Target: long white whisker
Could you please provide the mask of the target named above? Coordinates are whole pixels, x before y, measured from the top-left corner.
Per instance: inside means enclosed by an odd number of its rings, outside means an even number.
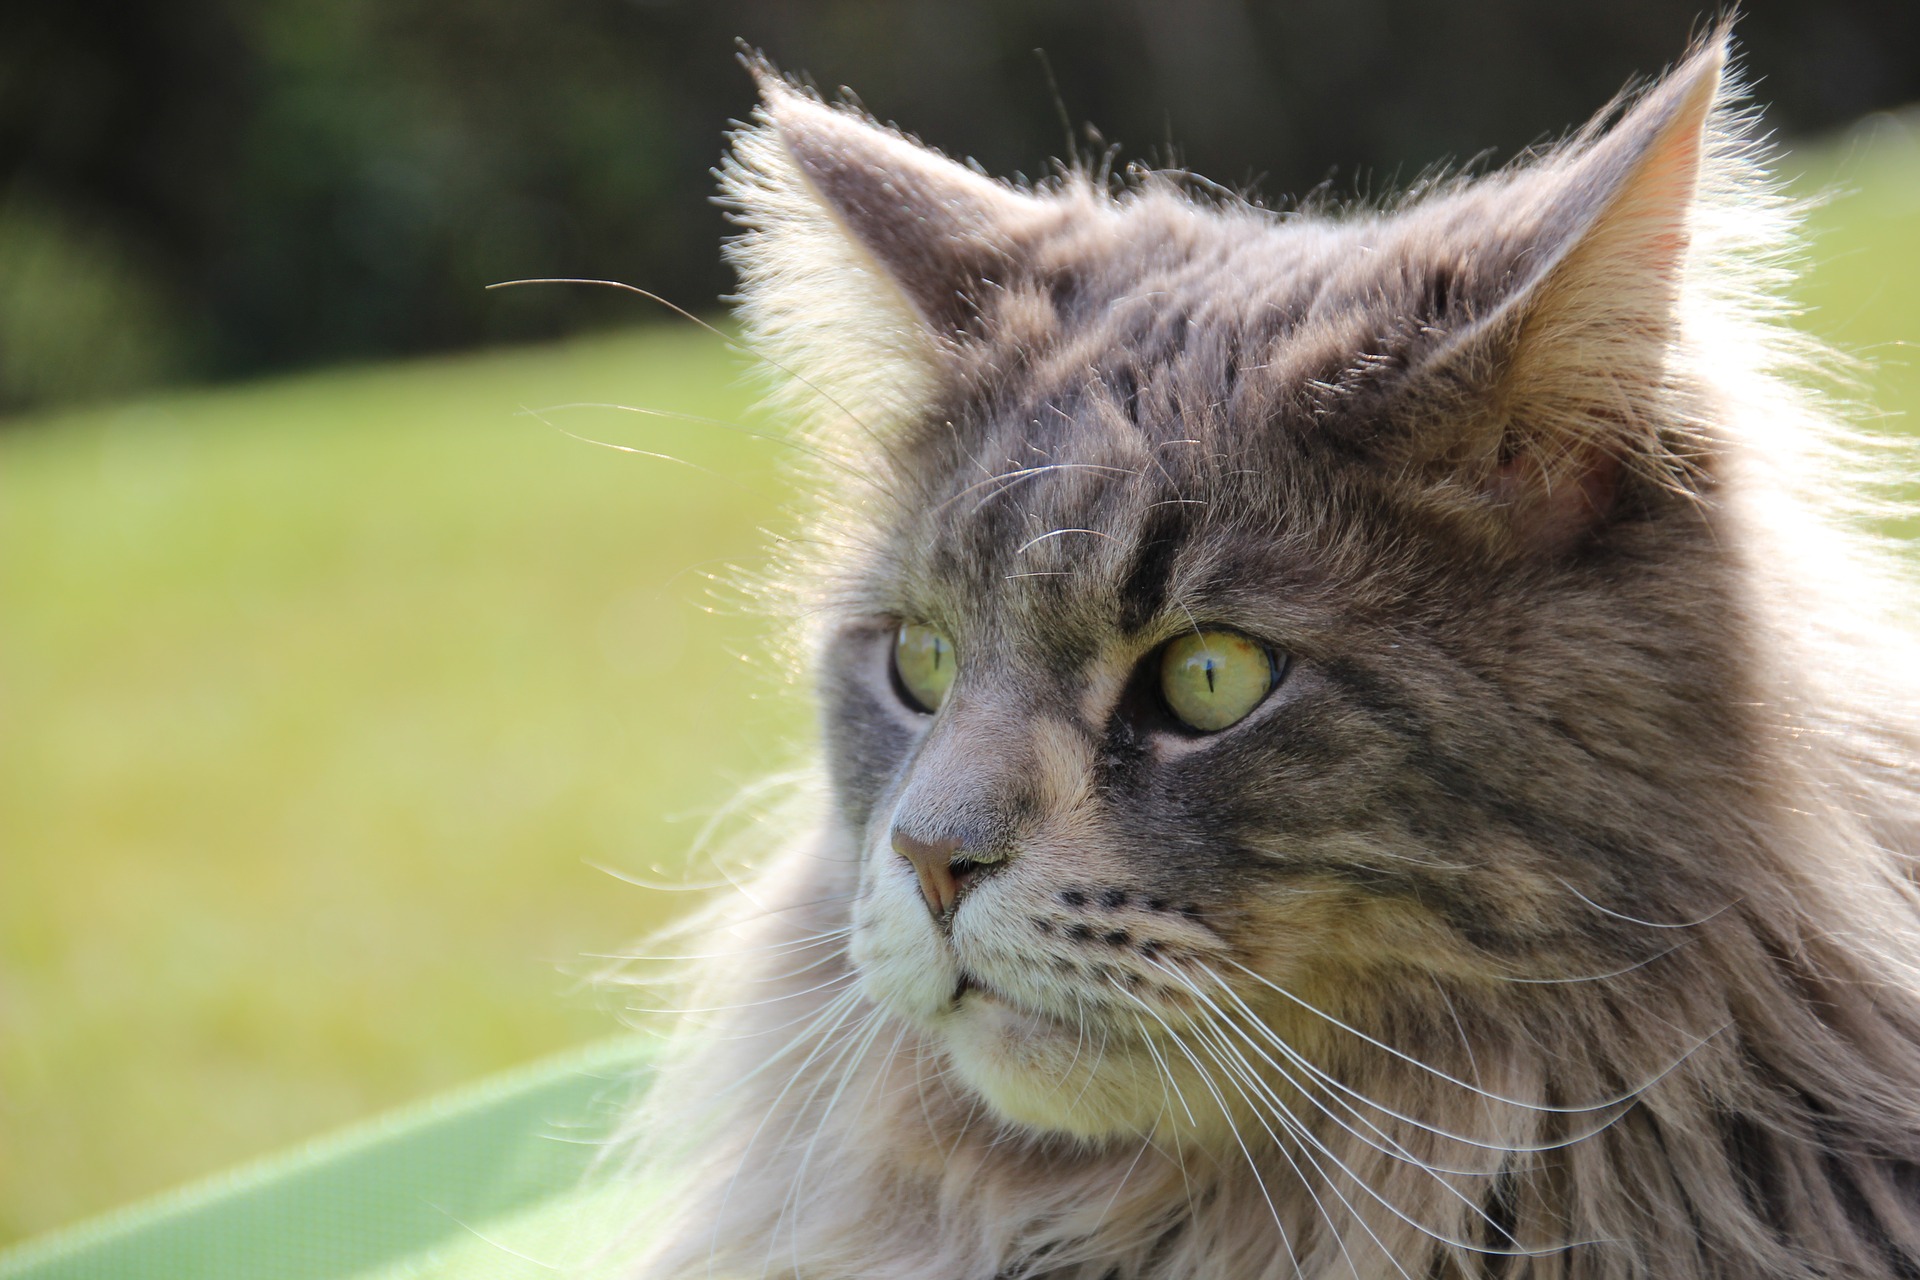
[[[1118,1182],[1088,1234],[1094,1236],[1105,1223],[1119,1197],[1151,1144],[1147,1140],[1142,1140],[1132,1160]]]
[[[1139,1024],[1142,1042],[1166,1082],[1172,1088],[1173,1094],[1190,1123],[1198,1128],[1198,1121],[1179,1086],[1177,1079],[1153,1042],[1153,1038],[1135,1014],[1135,1021]]]
[[[1113,536],[1098,530],[1083,528],[1059,528],[1036,536],[1015,549],[1014,555],[1021,554],[1038,544],[1053,538],[1069,534],[1091,535],[1111,541],[1118,541]]]
[[[1229,1079],[1277,1150],[1286,1159],[1332,1234],[1352,1275],[1360,1280],[1358,1269],[1346,1242],[1346,1236],[1327,1209],[1311,1179],[1304,1176],[1287,1143],[1268,1125],[1259,1105],[1241,1081],[1251,1084],[1271,1106],[1273,1116],[1288,1133],[1308,1144],[1317,1145],[1306,1124],[1291,1113],[1290,1109],[1260,1081],[1242,1056],[1228,1044],[1215,1045],[1199,1024],[1195,1024],[1201,1046],[1226,1070]],[[1411,1279],[1358,1211],[1304,1145],[1299,1150],[1300,1157],[1308,1161],[1333,1195],[1339,1199],[1351,1219],[1360,1225],[1405,1280]],[[1223,1051],[1234,1059],[1230,1063]]]
[[[1049,1100],[1057,1096],[1065,1086],[1080,1058],[1086,1039],[1086,1017],[1084,1003],[1076,990],[1073,994],[1076,1006],[1075,1022],[1077,1033],[1075,1048],[1070,1061],[1060,1073],[1060,1078],[1048,1096]]]
[[[1357,1121],[1379,1137],[1379,1143],[1356,1129],[1330,1108],[1327,1102],[1315,1096],[1309,1085],[1273,1059],[1257,1041],[1227,1011],[1220,1008],[1200,987],[1185,976],[1149,960],[1183,986],[1217,1015],[1219,1025],[1230,1029],[1288,1084],[1348,1134],[1379,1153],[1416,1166],[1432,1175],[1480,1176],[1483,1171],[1442,1167],[1418,1158],[1345,1099],[1334,1093],[1332,1099]],[[1233,997],[1243,1015],[1256,1024],[1264,1037],[1282,1046],[1283,1054],[1305,1062],[1304,1056],[1286,1045],[1237,998]],[[1480,1144],[1506,1154],[1511,1149],[1503,1145]],[[1451,1134],[1425,1126],[1419,1126],[1440,1136],[1451,1138]]]
[[[741,1149],[739,1160],[717,1207],[709,1254],[709,1267],[718,1253],[720,1227],[739,1180],[762,1134],[789,1094],[811,1065],[832,1042],[834,1034],[859,1005],[859,992],[855,988],[826,1003],[816,1025],[832,1016],[830,1023],[811,1052],[796,1066],[786,1082],[771,1101],[767,1109]],[[736,1082],[730,1089],[752,1078],[798,1044],[813,1037],[810,1029],[798,1036],[778,1055]]]
[[[496,282],[485,287],[490,290],[529,285],[552,284],[594,285],[629,292],[654,302],[716,337],[730,349],[746,355],[779,371],[813,392],[842,414],[896,463],[900,460],[893,454],[889,442],[849,409],[846,405],[813,382],[781,362],[759,351],[743,339],[729,335],[665,298],[646,289],[622,281],[582,278],[533,278]]]
[[[1230,1045],[1226,1045],[1243,1067],[1247,1081],[1275,1111],[1277,1116],[1284,1116],[1283,1122],[1310,1146],[1321,1153],[1373,1199],[1409,1225],[1438,1242],[1454,1246],[1458,1243],[1413,1218],[1388,1200],[1342,1160],[1301,1121],[1292,1115],[1285,1103],[1253,1071],[1242,1055]],[[1350,1127],[1342,1124],[1342,1128],[1377,1152],[1408,1164],[1423,1171],[1471,1212],[1496,1231],[1511,1237],[1485,1210],[1483,1206],[1439,1175],[1446,1173],[1479,1177],[1493,1176],[1496,1171],[1469,1170],[1461,1171],[1439,1169],[1414,1156],[1383,1133],[1383,1137],[1398,1150],[1390,1150],[1371,1142]],[[1328,1178],[1329,1188],[1375,1241],[1385,1247],[1334,1181]],[[1540,1256],[1564,1251],[1568,1246],[1555,1246],[1545,1251],[1513,1250],[1497,1250],[1475,1245],[1468,1247],[1484,1253],[1511,1254],[1517,1256]],[[1325,1170],[1310,1152],[1302,1151],[1303,1157],[1309,1160],[1324,1177]],[[1321,1110],[1339,1123],[1338,1119],[1322,1105]],[[1220,1026],[1216,1023],[1213,1028],[1215,1036],[1221,1035]]]
[[[806,455],[849,478],[871,485],[874,477],[846,464],[825,451],[808,445],[803,441],[781,433],[759,430],[740,423],[690,413],[610,402],[567,402],[535,409],[525,407],[522,411],[561,433],[586,442],[622,451],[658,456],[649,451],[581,436],[547,421],[545,414],[568,410],[599,409],[717,428],[755,439],[780,445]],[[698,469],[717,475],[704,467]]]
[[[858,976],[856,971],[849,969],[819,984],[797,991],[774,996],[759,1000],[719,1006],[692,1008],[654,1008],[638,1006],[627,1006],[626,1011],[631,1013],[697,1015],[730,1012],[762,1007],[806,996],[852,980]]]
[[[731,951],[672,955],[655,955],[631,953],[587,953],[588,958],[615,960],[644,963],[677,964],[704,961],[727,960],[733,961],[765,953],[776,954],[785,950],[799,951],[822,945],[850,935],[853,931],[850,925],[829,930],[797,940],[789,940]]]
[[[1147,1047],[1156,1066],[1163,1093],[1163,1109],[1155,1124],[1171,1116],[1178,1084],[1167,1065],[1153,1046],[1144,1024],[1136,1012],[1133,1017],[1141,1032],[1142,1041]],[[1190,1217],[1194,1210],[1193,1190],[1185,1153],[1178,1128],[1175,1124],[1171,1129],[1174,1145],[1174,1160],[1180,1172],[1184,1195]]]
[[[1089,1068],[1080,1090],[1067,1108],[1067,1114],[1071,1114],[1076,1110],[1104,1064],[1106,1052],[1109,1046],[1110,1030],[1103,1022],[1101,1029],[1101,1038],[1093,1062]]]
[[[836,995],[817,1010],[759,1033],[721,1038],[719,1042],[753,1040],[804,1021],[810,1024],[788,1039],[783,1046],[762,1058],[754,1068],[735,1079],[713,1096],[717,1100],[727,1096],[781,1063],[818,1035],[824,1038],[831,1035],[833,1028],[820,1029],[860,1002],[862,995],[858,988],[851,988]]]
[[[1299,1257],[1259,1167],[1233,1119],[1232,1112],[1213,1084],[1210,1074],[1154,1009],[1117,982],[1112,982],[1114,989],[1146,1011],[1167,1033],[1170,1042],[1193,1066],[1202,1084],[1213,1098],[1252,1174],[1292,1263],[1297,1278],[1304,1278]],[[1150,1043],[1151,1037],[1142,1024],[1142,1039]]]
[[[1536,985],[1568,985],[1591,982],[1605,981],[1632,973],[1672,954],[1691,944],[1694,939],[1688,938],[1675,943],[1634,963],[1618,969],[1596,974],[1587,974],[1564,977],[1531,977],[1508,975],[1500,975],[1499,980],[1510,983]]]
[[[967,486],[937,505],[931,514],[940,514],[947,507],[981,489],[996,485],[1006,488],[1026,479],[1060,470],[1088,470],[1129,476],[1137,474],[1131,470],[1099,464],[1061,462],[1000,473]],[[983,503],[1002,490],[996,490],[983,499]]]
[[[1656,929],[1691,929],[1712,921],[1745,899],[1736,897],[1707,915],[1694,920],[1668,923],[1645,920],[1607,907],[1591,899],[1563,877],[1556,877],[1565,888],[1582,902],[1603,915],[1639,926]]]
[[[1620,1101],[1621,1109],[1582,1133],[1548,1143],[1493,1143],[1448,1129],[1406,1114],[1360,1092],[1313,1063],[1271,1029],[1217,973],[1202,964],[1203,969],[1220,984],[1219,989],[1245,1016],[1259,1033],[1285,1057],[1326,1087],[1390,1117],[1438,1136],[1465,1145],[1511,1154],[1535,1154],[1559,1150],[1585,1141],[1619,1121],[1632,1097]],[[1593,1114],[1602,1108],[1563,1109],[1520,1103],[1483,1091],[1476,1091],[1485,1099],[1500,1101],[1528,1110],[1552,1114]]]
[[[1467,1241],[1453,1239],[1413,1218],[1374,1189],[1319,1140],[1302,1131],[1302,1136],[1325,1155],[1371,1198],[1408,1225],[1437,1242],[1456,1248],[1487,1256],[1510,1256],[1531,1257],[1550,1256],[1575,1247],[1604,1242],[1599,1240],[1576,1240],[1554,1245],[1544,1249],[1529,1249],[1518,1247],[1507,1249],[1494,1248]],[[1512,1151],[1516,1148],[1480,1143],[1474,1143],[1501,1151]],[[1363,1099],[1388,1114],[1402,1118],[1387,1108],[1369,1100]],[[1476,1210],[1492,1225],[1498,1226],[1476,1205]],[[1560,1143],[1555,1146],[1565,1146],[1571,1143]],[[1592,1136],[1588,1133],[1579,1140]],[[1455,1138],[1461,1141],[1471,1141],[1463,1138]],[[1417,1125],[1417,1121],[1406,1121]],[[1446,1186],[1444,1179],[1439,1180]]]
[[[802,1271],[799,1253],[799,1198],[803,1191],[811,1159],[837,1105],[853,1078],[856,1068],[866,1057],[879,1033],[887,1023],[876,1008],[855,1032],[849,1045],[823,1076],[839,1070],[840,1080],[815,1126],[815,1130],[792,1177],[787,1200],[783,1205],[769,1243],[770,1250],[790,1206],[796,1210],[791,1238],[795,1275]],[[819,1090],[818,1086],[799,1110],[802,1114],[812,1106]]]
[[[1235,960],[1226,961],[1296,1005],[1355,1037],[1440,1079],[1476,1094],[1507,1105],[1550,1114],[1582,1114],[1605,1110],[1631,1101],[1676,1068],[1697,1050],[1728,1029],[1729,1024],[1701,1038],[1675,1061],[1644,1084],[1619,1096],[1595,1103],[1564,1107],[1533,1103],[1507,1097],[1479,1088],[1380,1040],[1322,1010]]]
[[[821,967],[846,959],[848,952],[845,945],[838,946],[798,967],[774,973],[761,973],[743,979],[739,984],[744,987],[754,987],[792,980]],[[622,987],[687,987],[690,981],[683,972],[669,972],[661,974],[645,975],[622,974],[611,981]],[[781,958],[797,958],[807,949],[793,949]],[[843,939],[829,939],[830,942],[841,942]]]
[[[1324,1178],[1328,1188],[1347,1209],[1352,1218],[1406,1277],[1405,1272],[1369,1224],[1313,1155],[1315,1149],[1371,1199],[1408,1226],[1437,1243],[1485,1256],[1541,1257],[1561,1253],[1571,1248],[1596,1241],[1573,1241],[1543,1249],[1499,1249],[1453,1238],[1413,1217],[1371,1185],[1296,1118],[1282,1121],[1313,1149],[1300,1152]],[[1504,1234],[1504,1229],[1463,1196],[1463,1201],[1475,1209],[1488,1224]],[[1272,1104],[1284,1112],[1284,1102],[1272,1097]],[[1271,1096],[1256,1080],[1255,1086]]]

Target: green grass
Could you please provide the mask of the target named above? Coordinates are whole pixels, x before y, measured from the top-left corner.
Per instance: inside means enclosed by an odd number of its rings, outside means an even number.
[[[749,397],[718,341],[689,328],[669,328],[551,348],[305,377],[19,422],[0,432],[0,1241],[39,1231],[392,1104],[608,1031],[613,1015],[562,972],[645,931],[681,902],[618,883],[592,864],[634,871],[679,861],[698,823],[748,780],[788,760],[808,729],[807,709],[779,692],[779,674],[740,661],[760,648],[762,625],[735,605],[710,614],[703,572],[761,562],[759,526],[777,518],[779,446],[723,430],[591,409],[548,415],[551,424],[685,458],[690,467],[582,444],[518,408],[604,400],[736,420]],[[1808,324],[1874,363],[1859,398],[1891,410],[1920,410],[1920,146],[1913,131],[1891,128],[1789,164],[1853,190],[1817,213]]]
[[[759,526],[778,505],[777,445],[726,431],[585,409],[547,415],[570,430],[675,454],[690,467],[582,444],[517,409],[599,399],[733,419],[748,398],[719,342],[688,327],[524,352],[309,377],[17,424],[0,437],[4,681],[0,789],[0,1239],[40,1230],[385,1106],[613,1029],[611,1017],[560,971],[642,934],[677,903],[614,881],[589,863],[636,872],[678,859],[703,816],[788,755],[806,713],[738,655],[760,648],[761,624],[734,605],[712,614],[704,573],[761,560]]]

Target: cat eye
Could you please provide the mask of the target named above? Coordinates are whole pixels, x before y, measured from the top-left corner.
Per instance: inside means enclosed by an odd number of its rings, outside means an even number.
[[[900,627],[894,645],[893,666],[897,686],[906,701],[916,709],[929,714],[938,710],[954,680],[957,669],[957,658],[952,641],[942,632],[925,624],[907,623]]]
[[[1169,711],[1190,728],[1208,732],[1222,730],[1240,721],[1258,706],[1278,681],[1282,669],[1271,649],[1235,631],[1215,629],[1191,632],[1168,644],[1161,655],[1160,688]]]

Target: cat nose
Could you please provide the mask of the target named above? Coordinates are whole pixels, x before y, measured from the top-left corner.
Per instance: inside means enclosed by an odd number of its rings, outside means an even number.
[[[960,853],[963,844],[959,838],[947,836],[924,839],[896,827],[891,835],[894,851],[913,867],[918,877],[923,897],[935,919],[943,919],[952,912],[971,873],[980,863]]]

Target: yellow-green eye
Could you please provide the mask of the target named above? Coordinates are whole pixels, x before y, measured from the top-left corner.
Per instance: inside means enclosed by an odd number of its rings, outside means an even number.
[[[894,647],[894,665],[900,686],[917,709],[929,713],[938,710],[954,680],[958,663],[953,644],[945,634],[930,626],[908,623],[900,627]]]
[[[1161,688],[1168,708],[1183,722],[1196,730],[1220,731],[1245,718],[1265,697],[1277,679],[1278,665],[1268,649],[1242,634],[1223,630],[1203,630],[1182,636],[1165,647],[1161,664]]]

